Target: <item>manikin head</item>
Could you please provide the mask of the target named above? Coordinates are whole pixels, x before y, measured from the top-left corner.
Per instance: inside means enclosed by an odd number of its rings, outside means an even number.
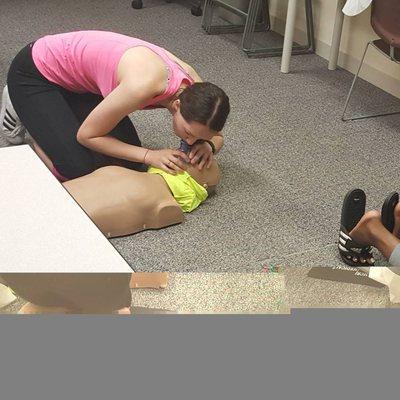
[[[185,141],[185,142],[192,146],[197,140],[210,140],[222,130],[230,111],[229,99],[225,92],[217,86],[208,82],[195,83],[184,89],[177,99],[172,103],[173,127],[175,134]]]

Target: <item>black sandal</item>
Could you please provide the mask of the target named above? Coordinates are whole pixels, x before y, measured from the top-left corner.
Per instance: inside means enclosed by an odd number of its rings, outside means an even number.
[[[395,208],[399,201],[399,194],[396,192],[391,192],[386,198],[382,207],[381,214],[381,219],[382,223],[389,232],[393,233],[394,228],[395,224],[395,219],[394,212]]]
[[[347,265],[354,267],[369,266],[373,266],[375,261],[373,257],[371,246],[360,245],[350,237],[349,233],[358,223],[365,213],[366,200],[366,196],[363,190],[359,189],[355,189],[348,192],[345,197],[343,202],[341,218],[341,223],[338,246],[340,256]]]

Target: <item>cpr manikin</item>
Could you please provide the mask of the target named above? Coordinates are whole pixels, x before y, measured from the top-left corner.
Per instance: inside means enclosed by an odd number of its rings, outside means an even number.
[[[148,229],[157,229],[183,222],[184,214],[181,207],[175,199],[164,177],[157,174],[132,170],[116,166],[108,166],[99,169],[88,175],[62,183],[66,189],[103,233],[108,237],[114,237],[132,234]],[[210,193],[214,190],[220,179],[220,171],[215,159],[210,167],[199,171],[197,166],[188,166],[187,173]]]
[[[88,175],[63,183],[65,188],[106,236],[113,237],[131,234],[148,229],[156,229],[183,222],[184,218],[183,210],[187,211],[188,202],[185,203],[168,180],[176,178],[171,175],[162,176],[156,173],[140,172],[117,166],[108,166],[99,169]],[[129,286],[131,274],[66,274],[0,274],[0,281],[10,287],[20,296],[29,302],[21,312],[27,313],[50,312],[83,312],[87,313],[100,312],[109,312],[130,307],[131,296]],[[220,179],[220,171],[215,159],[210,167],[199,171],[196,166],[188,166],[186,175],[205,191],[212,194]],[[183,195],[190,199],[191,193],[189,189]],[[199,201],[190,204],[190,209],[197,205]]]

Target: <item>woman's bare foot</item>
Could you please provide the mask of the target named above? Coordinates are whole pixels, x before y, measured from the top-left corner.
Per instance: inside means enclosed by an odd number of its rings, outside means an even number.
[[[389,259],[393,251],[400,243],[399,238],[385,228],[381,221],[381,216],[380,212],[374,210],[368,212],[364,215],[356,226],[349,234],[353,240],[363,246],[371,245],[380,251],[386,259]],[[400,207],[397,206],[395,210],[396,216],[396,224],[399,225],[400,219]]]
[[[395,223],[393,233],[395,237],[400,238],[400,201],[396,206],[394,211]]]
[[[364,214],[364,215],[353,230],[349,234],[353,240],[360,244],[365,246],[370,245],[375,246],[376,240],[382,229],[385,229],[381,221],[381,215],[379,211],[373,210]]]

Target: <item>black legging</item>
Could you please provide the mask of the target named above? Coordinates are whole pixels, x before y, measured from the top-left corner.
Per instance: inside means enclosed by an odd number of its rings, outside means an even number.
[[[91,150],[81,145],[76,138],[79,127],[92,110],[103,100],[102,96],[90,93],[78,94],[67,90],[47,80],[37,69],[32,58],[32,43],[19,52],[11,64],[7,79],[10,98],[16,112],[25,128],[50,159],[59,173],[65,177],[71,179],[88,174],[101,167],[109,165],[119,165],[127,168],[141,171],[145,171],[145,166],[140,163],[127,161],[107,156]],[[126,117],[108,134],[126,143],[137,146],[142,146],[136,131],[129,118]]]

